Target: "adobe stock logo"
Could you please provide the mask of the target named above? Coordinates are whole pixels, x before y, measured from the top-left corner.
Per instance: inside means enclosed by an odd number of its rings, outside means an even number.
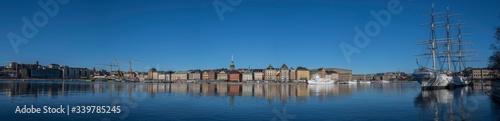
[[[50,16],[52,18],[58,14],[60,6],[58,5],[63,5],[67,4],[70,0],[48,0],[45,2],[42,0],[38,0],[38,5],[43,9],[40,11],[38,11],[33,14],[31,21],[27,18],[24,15],[21,19],[21,20],[24,24],[21,26],[21,30],[22,36],[12,32],[7,33],[7,37],[11,44],[16,54],[19,52],[19,47],[21,43],[26,44],[28,43],[30,39],[36,36],[38,32],[38,29],[44,27],[48,24]]]
[[[223,21],[224,19],[224,13],[227,11],[231,12],[235,9],[233,8],[236,7],[242,3],[244,1],[242,0],[227,0],[227,3],[229,3],[229,5],[219,0],[214,0],[212,3],[216,12],[219,17],[220,21]]]
[[[343,42],[341,42],[339,46],[344,55],[345,58],[348,63],[352,62],[351,61],[351,55],[355,53],[358,54],[360,53],[362,48],[364,48],[368,46],[370,42],[372,37],[375,37],[379,35],[382,27],[387,27],[391,21],[392,19],[392,14],[396,15],[402,12],[403,8],[400,4],[400,0],[390,0],[387,4],[387,10],[381,10],[377,12],[373,11],[374,10],[370,11],[370,13],[375,19],[376,20],[369,21],[364,27],[364,31],[362,31],[357,25],[353,28],[356,33],[353,40],[355,47],[350,44]]]

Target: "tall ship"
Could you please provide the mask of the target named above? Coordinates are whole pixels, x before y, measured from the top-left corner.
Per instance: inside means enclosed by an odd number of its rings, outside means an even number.
[[[433,4],[429,15],[431,19],[429,24],[423,24],[428,25],[431,31],[430,35],[430,39],[418,42],[418,44],[426,45],[427,50],[431,52],[418,55],[419,56],[424,56],[427,60],[430,59],[432,60],[432,67],[420,66],[417,58],[417,64],[419,68],[414,70],[413,77],[417,82],[421,84],[422,89],[447,88],[457,86],[465,86],[471,84],[471,74],[464,70],[466,67],[465,62],[475,60],[465,60],[464,57],[473,55],[464,53],[475,52],[477,51],[473,50],[464,50],[462,46],[471,44],[472,43],[462,41],[462,37],[461,28],[462,24],[458,18],[458,23],[454,24],[450,24],[450,17],[458,15],[456,14],[449,14],[449,7],[447,7],[446,13],[440,12],[434,12],[434,4]],[[445,33],[444,38],[437,39],[436,28],[445,28]],[[456,39],[452,37],[451,32],[452,27],[457,29]],[[445,18],[444,22],[435,22],[436,17]],[[446,14],[443,16],[437,16],[442,14]]]

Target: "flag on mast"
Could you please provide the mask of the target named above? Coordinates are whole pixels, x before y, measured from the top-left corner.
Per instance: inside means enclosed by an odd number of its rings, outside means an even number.
[[[421,67],[419,65],[418,58],[416,58],[416,62],[417,66]]]

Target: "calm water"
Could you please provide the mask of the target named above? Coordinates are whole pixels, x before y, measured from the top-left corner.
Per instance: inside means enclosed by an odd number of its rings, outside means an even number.
[[[142,83],[96,82],[17,81],[0,81],[0,120],[78,120],[85,121],[94,120],[98,121],[117,120],[253,120],[379,120],[475,120],[479,121],[490,120],[500,120],[500,104],[485,94],[491,87],[487,86],[483,87],[479,86],[446,90],[421,91],[419,86],[414,83],[390,83],[319,85],[293,84],[245,84],[241,85],[233,84],[181,83],[168,84]],[[59,105],[68,106],[93,106],[97,105],[110,106],[121,106],[121,112],[117,114],[78,114],[74,113],[66,114],[15,114],[16,107],[24,105],[39,107],[46,106],[58,107]]]

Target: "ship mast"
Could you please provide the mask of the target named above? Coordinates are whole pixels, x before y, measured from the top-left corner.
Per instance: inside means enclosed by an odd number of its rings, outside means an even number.
[[[430,48],[432,53],[433,69],[433,71],[436,71],[436,47],[435,42],[436,44],[435,35],[435,30],[434,15],[435,17],[434,8],[434,4],[432,4],[431,15],[431,35],[432,33],[431,40],[431,48]]]
[[[461,26],[461,22],[459,17],[458,22],[458,35],[457,33],[458,39],[458,44],[459,42],[458,49],[458,55],[459,53],[458,60],[460,73],[462,73],[462,65],[465,69],[465,65],[463,61],[463,55],[462,51],[463,53],[462,46],[462,41]]]
[[[447,6],[446,19],[446,45],[447,49],[445,53],[446,53],[447,65],[447,71],[450,72],[451,55],[451,43],[450,30],[449,13],[449,6]]]

